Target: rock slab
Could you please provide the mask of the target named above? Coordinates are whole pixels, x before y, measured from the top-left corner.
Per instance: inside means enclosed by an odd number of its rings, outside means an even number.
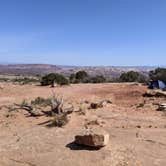
[[[107,145],[109,141],[109,135],[106,131],[99,129],[88,129],[84,131],[80,134],[75,136],[75,143],[80,144],[78,145],[82,145],[98,148],[103,147]]]
[[[163,104],[159,104],[159,106],[157,110],[160,111],[166,111],[166,103],[161,103]]]

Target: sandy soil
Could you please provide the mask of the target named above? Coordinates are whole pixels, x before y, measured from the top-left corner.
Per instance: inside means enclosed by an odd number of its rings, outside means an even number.
[[[164,102],[165,99],[157,98],[146,98],[142,97],[143,93],[148,90],[146,87],[139,84],[129,84],[125,83],[121,84],[114,83],[110,84],[83,84],[52,88],[33,85],[14,85],[10,83],[5,84],[1,82],[0,87],[0,104],[1,108],[0,113],[0,166],[85,166],[166,166],[166,116],[162,112],[156,111],[157,107],[154,103]],[[81,103],[88,101],[92,102],[107,99],[111,100],[113,104],[108,104],[103,108],[95,110],[86,110],[86,115],[80,115],[77,113],[72,113],[70,122],[64,128],[49,127],[44,123],[50,119],[49,117],[40,117],[36,118],[28,116],[26,112],[22,110],[13,112],[10,112],[3,106],[21,102],[25,99],[29,101],[39,96],[47,98],[52,95],[53,92],[63,96],[67,102],[71,102],[76,107]],[[110,136],[110,141],[107,146],[99,150],[94,150],[87,148],[78,146],[73,143],[75,135],[81,130],[85,128],[85,123],[96,119],[102,123],[98,126],[109,132]]]

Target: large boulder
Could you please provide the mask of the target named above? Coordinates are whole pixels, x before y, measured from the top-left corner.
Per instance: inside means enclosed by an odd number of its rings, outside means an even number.
[[[75,137],[75,143],[80,144],[78,145],[82,145],[98,148],[103,147],[107,145],[109,141],[109,134],[105,131],[101,129],[88,129],[84,131],[80,134],[76,136]]]

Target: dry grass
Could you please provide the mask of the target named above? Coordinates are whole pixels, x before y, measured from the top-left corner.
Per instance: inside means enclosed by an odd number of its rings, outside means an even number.
[[[55,115],[55,116],[52,121],[51,124],[51,126],[62,127],[66,125],[69,121],[69,119],[68,115],[64,114],[59,114],[61,115]]]

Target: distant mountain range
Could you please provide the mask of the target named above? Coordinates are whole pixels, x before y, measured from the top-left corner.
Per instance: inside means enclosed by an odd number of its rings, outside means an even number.
[[[72,73],[74,73],[80,70],[84,70],[90,74],[91,75],[102,75],[106,77],[111,78],[120,76],[121,73],[126,72],[131,70],[140,72],[147,75],[148,74],[150,70],[154,70],[157,67],[153,66],[129,66],[131,67],[123,66],[125,67],[117,66],[95,66],[97,67],[89,66],[62,66],[58,65],[42,64],[12,64],[2,63],[4,64],[0,64],[0,74],[9,74],[28,75],[42,75],[50,73],[58,73],[66,75],[68,75]]]

